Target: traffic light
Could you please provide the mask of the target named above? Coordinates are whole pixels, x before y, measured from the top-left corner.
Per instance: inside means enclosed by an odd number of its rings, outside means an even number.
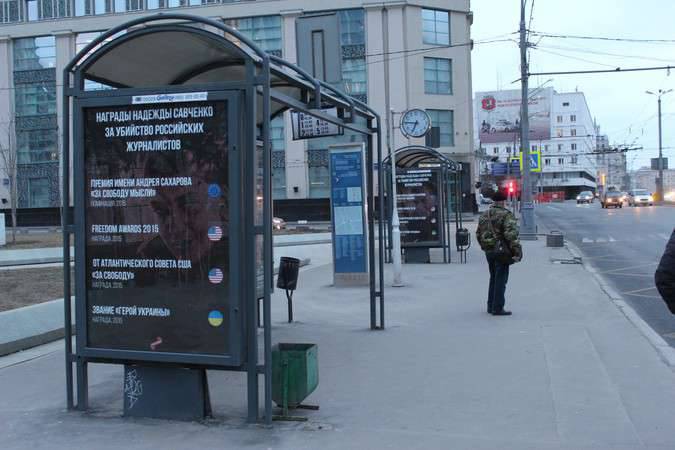
[[[509,181],[508,186],[508,193],[510,194],[514,194],[515,192],[515,188],[514,183],[513,181]]]

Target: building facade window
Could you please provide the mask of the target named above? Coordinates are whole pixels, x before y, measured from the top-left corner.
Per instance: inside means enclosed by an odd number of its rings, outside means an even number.
[[[576,149],[577,151],[577,145],[576,143],[572,143],[571,146],[571,150],[575,151]]]
[[[576,136],[577,134],[577,130],[573,128],[570,131],[570,135],[572,136]]]
[[[494,147],[493,150],[493,154],[497,155],[499,152],[499,147]]]
[[[570,121],[572,122],[576,122],[576,115],[570,115]]]
[[[569,102],[563,102],[562,105],[564,107],[569,107]]]
[[[350,9],[338,11],[338,16],[340,32],[340,42],[342,53],[342,73],[343,85],[341,88],[350,95],[364,102],[367,102],[367,76],[365,52],[365,22],[364,11],[361,9]]]
[[[21,208],[58,206],[58,138],[56,106],[55,38],[51,36],[16,39],[13,43],[14,73],[14,108],[16,120],[15,124],[18,169],[17,186],[19,193],[18,203]]]
[[[279,116],[271,121],[270,135],[271,139],[272,155],[272,178],[273,199],[282,199],[286,198],[286,168],[285,147],[284,116]]]
[[[278,56],[282,56],[282,35],[281,16],[276,15],[264,16],[227,20],[226,23],[234,27],[248,38],[252,40],[265,51]]]
[[[557,129],[556,132],[557,137],[563,137],[563,130],[561,129]]]
[[[19,0],[5,0],[0,2],[0,23],[10,23],[19,21]]]
[[[544,163],[546,166],[550,165],[551,161],[550,158],[546,158],[544,159]]]
[[[450,45],[450,32],[449,13],[446,11],[427,9],[422,9],[423,41],[425,44],[438,45]]]
[[[282,20],[280,15],[254,17],[226,20],[227,24],[235,28],[267,52],[277,56],[282,57],[283,42],[282,37]],[[286,176],[285,131],[283,115],[271,120],[270,132],[272,149],[272,193],[273,199],[281,199],[286,198]],[[212,2],[208,0],[189,0],[191,5],[196,4],[206,4]]]
[[[28,181],[28,196],[31,207],[39,208],[40,207],[47,207],[51,206],[49,200],[49,179],[45,177],[38,178],[30,178]]]
[[[37,70],[51,68],[55,68],[55,40],[53,36],[18,39],[14,41],[14,71]]]
[[[432,122],[432,126],[440,128],[440,146],[454,146],[454,111],[450,110],[439,110],[429,109],[427,110]]]
[[[564,158],[558,158],[558,163],[559,165],[563,165],[564,163]]]
[[[365,45],[365,15],[363,9],[337,10],[340,32],[340,41],[342,57],[342,83],[336,87],[363,102],[367,102],[367,73]],[[333,144],[348,142],[363,142],[365,138],[361,134],[345,129],[344,135],[338,138],[331,137],[307,140],[307,155],[309,190],[309,198],[324,198],[329,197],[328,147]],[[355,122],[365,125],[365,119],[357,117]]]
[[[558,115],[556,118],[557,123],[562,123],[563,121],[563,117],[562,115]]]
[[[563,149],[563,144],[558,144],[558,151],[562,151]]]
[[[452,94],[452,59],[440,58],[424,57],[425,94]]]

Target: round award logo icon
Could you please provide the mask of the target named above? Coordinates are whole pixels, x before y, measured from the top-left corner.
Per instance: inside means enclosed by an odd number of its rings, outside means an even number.
[[[208,188],[208,196],[211,198],[216,198],[220,197],[221,193],[221,191],[220,187],[216,184],[210,184]]]
[[[223,315],[220,311],[214,310],[209,313],[208,317],[208,321],[211,326],[216,327],[222,325],[223,321]]]
[[[223,280],[223,271],[218,268],[214,268],[209,271],[208,277],[209,281],[213,284],[218,284],[222,282]]]
[[[222,238],[223,234],[222,228],[219,226],[210,226],[208,230],[208,237],[210,241],[218,241]]]

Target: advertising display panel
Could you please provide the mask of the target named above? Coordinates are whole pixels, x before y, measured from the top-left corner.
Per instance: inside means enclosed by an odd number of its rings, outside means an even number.
[[[420,168],[416,169],[399,169],[396,174],[397,192],[397,205],[400,223],[401,246],[410,247],[414,246],[427,247],[441,246],[442,226],[442,216],[440,210],[440,171],[432,169]]]
[[[82,111],[84,148],[84,213],[86,313],[87,348],[223,356],[237,351],[232,344],[233,326],[230,283],[233,278],[230,261],[231,232],[229,203],[231,131],[229,127],[231,97],[213,99],[208,93],[134,96],[124,104],[84,107]]]
[[[500,91],[477,93],[476,98],[476,113],[479,139],[482,144],[512,142],[519,140],[520,124],[521,94],[520,90],[506,90]],[[549,88],[530,90],[528,106],[529,112],[529,120],[530,140],[546,140],[551,138],[551,101],[553,89]]]

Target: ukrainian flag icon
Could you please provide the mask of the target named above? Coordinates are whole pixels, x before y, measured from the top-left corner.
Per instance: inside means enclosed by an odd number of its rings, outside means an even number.
[[[223,322],[223,314],[219,311],[214,310],[209,313],[208,317],[208,321],[211,326],[216,327],[220,326]]]

